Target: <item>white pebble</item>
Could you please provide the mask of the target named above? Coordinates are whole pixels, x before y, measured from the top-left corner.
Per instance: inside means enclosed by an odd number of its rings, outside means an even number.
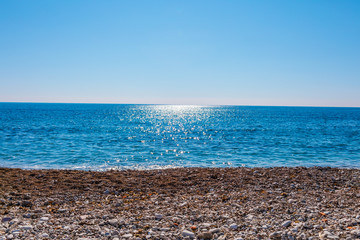
[[[186,237],[194,238],[195,236],[196,235],[192,232],[187,230],[184,230],[182,233],[183,236]]]
[[[110,225],[115,226],[118,224],[118,220],[116,219],[110,219],[108,222]]]
[[[212,233],[212,234],[220,232],[220,229],[218,228],[213,228],[215,229],[210,229],[210,233]]]
[[[40,221],[48,221],[49,219],[49,217],[44,217],[40,218]]]
[[[81,220],[85,220],[90,216],[88,215],[81,215],[80,218]]]
[[[292,221],[288,220],[289,221],[286,221],[281,224],[283,227],[287,227],[291,225]]]
[[[121,237],[125,238],[131,238],[133,235],[129,233],[130,234],[126,234]]]

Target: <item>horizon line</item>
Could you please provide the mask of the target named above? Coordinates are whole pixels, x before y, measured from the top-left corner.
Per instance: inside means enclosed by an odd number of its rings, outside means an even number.
[[[0,103],[19,103],[40,104],[98,104],[119,105],[167,105],[188,106],[228,106],[259,107],[304,107],[325,108],[360,108],[360,106],[334,106],[312,105],[259,105],[253,104],[255,105],[237,104],[185,104],[177,103],[179,104],[153,103],[127,103],[105,102],[37,102],[31,101],[27,102],[23,101],[8,102],[6,101],[4,102],[0,101]]]

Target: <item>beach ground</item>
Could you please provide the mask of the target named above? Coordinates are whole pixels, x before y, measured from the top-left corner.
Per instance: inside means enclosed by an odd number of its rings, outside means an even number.
[[[360,169],[310,168],[297,167],[295,168],[186,168],[138,171],[133,170],[100,172],[64,170],[28,170],[0,168],[0,239],[360,239]]]

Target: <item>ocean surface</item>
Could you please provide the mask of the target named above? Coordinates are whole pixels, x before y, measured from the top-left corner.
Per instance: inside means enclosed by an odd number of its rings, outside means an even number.
[[[152,105],[94,104],[10,103],[0,103],[0,167],[18,167],[26,169],[74,169],[95,170],[118,169],[151,169],[175,167],[232,167],[323,166],[360,168],[360,108],[281,107],[232,106]]]

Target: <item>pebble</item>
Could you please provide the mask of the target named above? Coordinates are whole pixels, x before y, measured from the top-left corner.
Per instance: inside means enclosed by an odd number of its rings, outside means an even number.
[[[117,226],[119,222],[117,219],[111,219],[107,221],[109,222],[108,223],[113,226]]]
[[[5,217],[3,218],[2,219],[2,223],[7,222],[12,220],[14,218],[9,217]]]
[[[129,233],[130,234],[126,234],[121,237],[125,238],[129,238],[133,237],[133,235]]]
[[[202,227],[207,228],[211,227],[212,224],[210,223],[204,223],[203,222]]]
[[[360,238],[360,229],[358,230],[353,230],[351,231],[351,235],[355,238]]]
[[[187,230],[183,230],[182,232],[182,236],[186,237],[195,238],[195,234],[192,232]]]
[[[225,240],[226,239],[226,235],[223,235],[219,237],[218,240]]]
[[[21,204],[22,208],[23,207],[31,208],[33,205],[33,203],[29,201],[22,201]]]
[[[228,227],[231,229],[236,230],[238,227],[238,225],[234,223],[235,224],[232,224]]]
[[[297,201],[293,199],[289,199],[288,202],[288,203],[292,204],[296,202]]]
[[[16,229],[11,232],[11,233],[16,235],[17,234],[21,233],[20,232],[20,230],[18,229]]]
[[[197,238],[200,239],[207,240],[211,240],[213,236],[212,235],[210,232],[204,232],[199,234],[198,234]]]
[[[283,232],[278,231],[276,232],[274,232],[269,235],[270,239],[275,239],[281,237],[282,233]]]
[[[163,215],[161,214],[155,214],[155,219],[157,220],[161,220],[163,217]]]
[[[29,225],[23,225],[25,226],[21,226],[20,229],[25,230],[32,230],[33,228],[33,226]]]
[[[210,229],[210,233],[212,233],[212,234],[220,232],[220,229],[218,228],[213,228],[215,229]]]
[[[48,221],[49,219],[49,217],[44,217],[40,218],[40,221]]]
[[[292,221],[288,220],[289,221],[284,221],[281,225],[286,228],[291,225]]]
[[[80,218],[81,220],[85,220],[90,216],[86,215],[81,215]]]
[[[324,239],[339,239],[339,237],[330,232],[326,230],[323,231],[319,233],[319,237],[321,240]]]

